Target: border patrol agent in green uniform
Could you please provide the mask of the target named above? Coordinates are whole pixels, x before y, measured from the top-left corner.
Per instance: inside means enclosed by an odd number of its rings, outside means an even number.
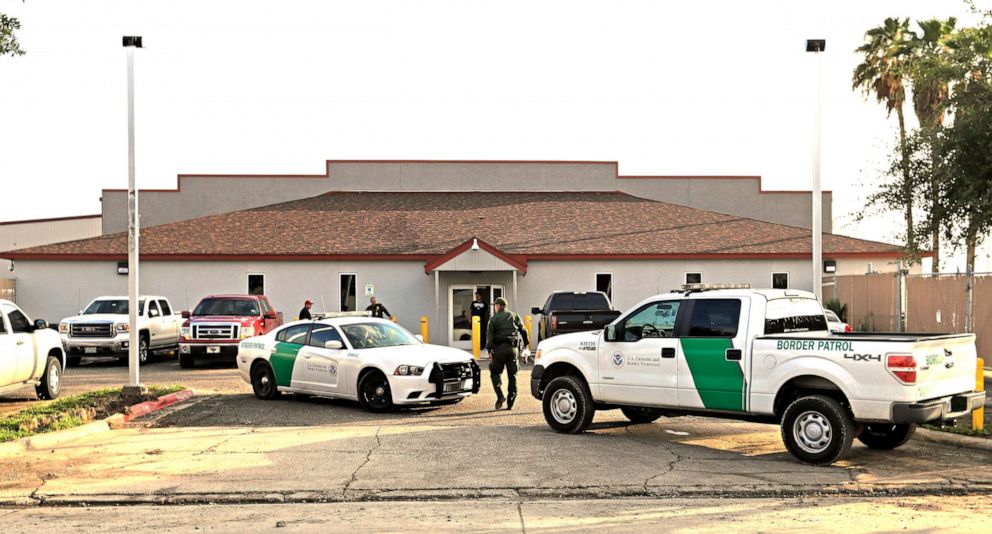
[[[497,398],[495,409],[499,411],[505,400],[507,404],[507,409],[512,409],[517,395],[516,377],[518,350],[521,339],[525,345],[529,344],[528,336],[520,318],[517,314],[507,309],[508,303],[502,296],[494,301],[495,314],[490,318],[487,328],[487,346],[491,359],[489,368],[493,385]],[[501,376],[505,366],[508,377],[508,396],[504,399],[501,387]]]

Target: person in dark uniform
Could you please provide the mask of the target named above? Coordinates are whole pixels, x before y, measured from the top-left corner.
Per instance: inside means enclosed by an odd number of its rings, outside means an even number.
[[[505,401],[508,409],[512,409],[517,395],[516,377],[517,367],[518,348],[521,340],[525,345],[529,344],[528,334],[519,316],[513,312],[507,309],[508,303],[504,298],[500,297],[494,301],[495,313],[489,321],[487,331],[487,348],[491,359],[489,367],[492,381],[497,397],[495,409],[499,410]],[[501,376],[504,366],[507,370],[508,384],[508,396],[504,399],[501,388]]]
[[[487,347],[487,324],[489,312],[487,303],[482,300],[480,293],[476,292],[475,295],[475,299],[470,306],[472,317],[479,317],[480,327],[480,347]]]
[[[299,313],[298,318],[301,320],[308,320],[312,319],[312,314],[311,316],[310,310],[313,304],[312,300],[306,300],[304,306]]]
[[[370,301],[370,305],[365,310],[371,312],[372,317],[379,318],[384,318],[388,319],[392,317],[391,316],[388,310],[383,305],[378,303],[376,297],[371,297]]]

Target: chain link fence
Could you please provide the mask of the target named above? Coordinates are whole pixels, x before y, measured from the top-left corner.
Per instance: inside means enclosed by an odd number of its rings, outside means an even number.
[[[934,274],[906,275],[906,295],[907,331],[922,333],[964,333],[966,318],[966,298],[967,274]],[[846,319],[855,331],[882,332],[898,332],[898,282],[896,273],[837,276],[831,285],[825,283],[824,296],[826,300],[836,298],[842,305],[846,305]],[[975,273],[974,278],[973,318],[979,356],[987,358],[992,354],[992,338],[988,327],[992,326],[992,273]]]

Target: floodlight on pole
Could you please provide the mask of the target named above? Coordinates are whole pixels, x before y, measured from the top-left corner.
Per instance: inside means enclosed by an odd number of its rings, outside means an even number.
[[[128,299],[129,321],[128,365],[129,369],[128,382],[124,390],[125,397],[141,395],[144,389],[140,383],[139,366],[140,333],[138,327],[138,319],[142,310],[138,310],[139,302],[139,243],[140,229],[138,207],[138,191],[135,180],[134,93],[134,49],[142,47],[142,38],[138,36],[123,36],[123,44],[127,53],[127,86],[128,130],[128,277],[129,295]]]
[[[821,119],[822,97],[822,54],[825,50],[826,43],[825,39],[808,39],[806,43],[806,52],[814,53],[816,57],[816,67],[817,75],[814,132],[812,203],[812,225],[811,229],[812,237],[812,272],[813,291],[817,299],[822,302],[822,271],[823,267],[822,248],[822,197],[821,174]]]

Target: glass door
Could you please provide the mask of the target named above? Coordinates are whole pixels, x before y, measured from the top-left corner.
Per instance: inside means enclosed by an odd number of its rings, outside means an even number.
[[[450,346],[467,350],[472,350],[471,323],[473,312],[473,304],[476,300],[476,294],[484,305],[480,318],[480,343],[481,357],[486,357],[485,350],[485,335],[487,323],[493,312],[492,304],[495,299],[504,296],[504,285],[454,285],[449,287],[448,296],[449,303],[448,310],[449,342]],[[475,314],[479,315],[479,310],[475,310]]]

